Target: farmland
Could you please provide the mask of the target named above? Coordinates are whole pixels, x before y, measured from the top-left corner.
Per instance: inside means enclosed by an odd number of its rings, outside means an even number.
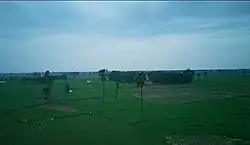
[[[43,85],[39,84],[30,84],[17,80],[12,80],[0,85],[0,109],[1,113],[0,120],[0,141],[5,145],[58,145],[78,145],[82,144],[95,145],[165,145],[164,137],[169,136],[178,136],[194,138],[205,138],[213,135],[230,138],[239,139],[244,143],[249,145],[250,123],[250,76],[239,74],[233,75],[224,75],[212,76],[193,81],[193,83],[181,85],[164,85],[146,86],[143,88],[144,108],[143,115],[140,111],[140,99],[134,96],[140,93],[139,89],[132,84],[121,84],[120,89],[118,102],[115,101],[115,82],[109,81],[106,82],[106,88],[105,103],[101,105],[102,88],[100,78],[96,77],[87,77],[66,80],[71,85],[73,92],[66,94],[64,88],[65,80],[59,80],[55,81],[52,89],[53,102],[57,104],[52,107],[44,106],[45,101],[37,98],[43,97],[41,92]],[[69,105],[72,109],[62,109]],[[91,84],[86,83],[87,80],[91,80]]]

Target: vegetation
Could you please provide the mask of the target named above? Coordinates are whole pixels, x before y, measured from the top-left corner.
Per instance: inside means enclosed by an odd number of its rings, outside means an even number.
[[[147,72],[150,78],[150,81],[157,84],[179,84],[190,83],[192,82],[195,75],[195,72],[189,69],[186,70],[180,73],[171,72],[159,71],[155,71]],[[108,76],[110,80],[116,82],[130,83],[139,82],[136,80],[136,75],[140,72],[126,72],[116,71],[112,71]]]
[[[152,82],[158,84],[179,84],[190,83],[192,82],[195,75],[194,71],[193,71],[189,69],[186,70],[182,72],[170,72],[158,71],[150,72],[150,75],[149,73]]]
[[[144,109],[143,116],[148,122],[133,123],[134,120],[138,120],[140,113],[140,99],[134,98],[134,93],[139,93],[139,89],[130,84],[120,84],[120,89],[119,102],[113,103],[108,103],[116,100],[114,92],[115,83],[112,81],[105,80],[105,99],[106,105],[101,106],[98,97],[101,92],[102,81],[98,78],[72,79],[67,79],[74,91],[66,95],[64,88],[65,83],[61,80],[55,80],[52,86],[51,94],[59,105],[66,106],[70,106],[78,111],[64,111],[57,109],[44,106],[44,100],[35,99],[41,96],[41,90],[44,85],[25,84],[19,80],[14,80],[0,85],[0,104],[1,108],[0,131],[0,140],[6,145],[18,144],[19,145],[41,145],[45,144],[50,145],[60,145],[85,144],[98,145],[102,144],[115,145],[153,145],[173,144],[184,139],[205,139],[218,140],[217,145],[223,139],[244,144],[249,144],[250,125],[249,124],[250,120],[249,83],[250,79],[249,75],[236,74],[231,76],[227,75],[201,77],[199,81],[195,81],[192,83],[181,85],[149,87],[143,86]],[[194,97],[200,100],[205,96],[209,99],[201,101],[182,102],[188,98],[193,99]],[[212,92],[223,92],[231,96],[220,94],[214,97]],[[86,80],[91,80],[92,84],[85,84]],[[241,97],[236,94],[244,94],[247,96]],[[205,142],[208,144],[214,144],[216,143]],[[83,99],[83,97],[88,98],[93,99]],[[155,101],[152,99],[152,94]],[[212,100],[211,98],[218,98]],[[87,114],[86,112],[92,112]],[[207,90],[203,92],[200,91]]]
[[[135,78],[136,72],[130,72],[132,71],[125,72],[117,71],[113,71],[111,72],[110,72],[108,76],[110,78],[108,79],[115,82],[128,83],[133,83],[135,82]]]
[[[116,101],[119,101],[119,94],[120,84],[118,83],[116,83]]]
[[[107,74],[108,70],[104,69],[102,69],[98,71],[98,73],[101,79],[102,83],[102,99],[101,103],[103,104],[104,103],[105,93],[105,83],[107,79]]]
[[[135,80],[136,80],[137,87],[140,87],[140,98],[141,102],[140,104],[141,108],[140,106],[141,110],[141,114],[143,114],[143,88],[145,83],[146,77],[146,76],[145,72],[139,72],[136,76]]]
[[[35,75],[37,76],[23,77],[21,79],[22,81],[27,82],[33,83],[36,84],[45,84],[52,85],[55,79],[56,80],[66,80],[67,78],[67,76],[65,75],[55,75],[57,76],[45,75],[47,76]]]

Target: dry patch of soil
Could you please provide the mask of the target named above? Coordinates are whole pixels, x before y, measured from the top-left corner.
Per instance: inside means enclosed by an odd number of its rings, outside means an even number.
[[[169,103],[188,103],[204,101],[208,100],[219,99],[224,99],[236,97],[241,94],[236,94],[224,93],[217,91],[214,89],[206,89],[193,85],[167,85],[165,86],[145,86],[143,89],[143,96],[144,98],[149,100],[162,102]],[[134,91],[138,94],[139,90],[138,89]]]

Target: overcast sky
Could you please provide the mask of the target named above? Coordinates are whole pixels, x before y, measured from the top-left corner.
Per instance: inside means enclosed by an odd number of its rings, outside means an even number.
[[[103,68],[121,70],[152,69],[183,69],[190,68],[195,69],[218,68],[250,68],[250,2],[175,2],[0,2],[0,72],[26,72],[43,71],[48,69],[52,71],[95,71]]]

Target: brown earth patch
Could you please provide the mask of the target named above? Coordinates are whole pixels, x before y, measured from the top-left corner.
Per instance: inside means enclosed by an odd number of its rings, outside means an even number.
[[[156,86],[145,86],[143,89],[143,95],[144,99],[168,103],[188,103],[204,101],[216,99],[225,99],[230,98],[237,97],[237,95],[223,92],[215,91],[215,89],[205,89],[191,84],[189,85],[176,85]],[[134,92],[139,92],[139,89],[135,89]]]

